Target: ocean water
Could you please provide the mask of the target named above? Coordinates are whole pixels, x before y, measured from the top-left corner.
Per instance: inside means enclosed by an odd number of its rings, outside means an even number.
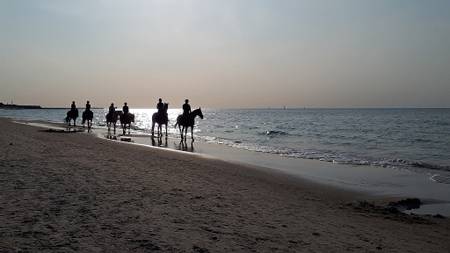
[[[294,159],[314,159],[326,162],[355,165],[368,165],[427,172],[433,172],[435,182],[450,184],[450,109],[286,109],[203,109],[204,120],[196,119],[195,135],[205,141],[229,146],[238,149],[275,154]],[[0,116],[31,120],[41,120],[53,122],[63,122],[67,109],[19,110],[0,110]],[[149,133],[151,126],[151,115],[157,110],[149,109],[131,109],[137,118],[133,131]],[[175,120],[181,109],[169,109],[169,133],[174,136],[178,136],[178,130],[173,127]],[[105,119],[106,109],[94,109],[94,126],[105,127]]]

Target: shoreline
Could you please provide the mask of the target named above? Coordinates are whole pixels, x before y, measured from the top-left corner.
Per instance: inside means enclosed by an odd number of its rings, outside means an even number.
[[[0,214],[0,249],[7,252],[14,251],[134,251],[139,252],[155,250],[167,251],[206,252],[255,251],[259,252],[340,251],[437,252],[450,249],[450,244],[447,239],[450,232],[450,219],[427,216],[408,215],[381,209],[365,202],[353,202],[359,199],[355,193],[291,177],[286,174],[218,160],[117,142],[108,141],[81,133],[61,134],[0,119],[1,132],[0,163],[1,182]]]
[[[432,175],[406,170],[397,170],[390,168],[358,165],[335,164],[316,160],[284,157],[278,155],[232,148],[226,145],[205,142],[197,139],[194,146],[188,138],[186,147],[181,147],[179,140],[172,137],[166,139],[162,138],[160,144],[157,138],[153,139],[147,134],[132,133],[126,136],[121,136],[121,129],[117,128],[117,139],[113,141],[170,151],[185,153],[207,158],[220,160],[246,166],[254,166],[258,168],[283,174],[303,180],[308,180],[312,182],[363,195],[369,200],[384,203],[388,200],[396,200],[410,198],[419,198],[423,204],[418,208],[406,211],[409,213],[427,215],[442,215],[450,217],[450,195],[446,194],[450,191],[450,185],[432,181]],[[60,129],[66,129],[64,124],[36,121],[22,121],[26,124],[46,128],[56,127]],[[108,139],[106,129],[96,127],[91,134],[102,139]],[[131,143],[120,141],[121,137],[131,138]]]

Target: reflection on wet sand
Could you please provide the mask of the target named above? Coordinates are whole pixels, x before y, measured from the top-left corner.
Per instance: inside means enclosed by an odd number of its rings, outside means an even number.
[[[163,143],[163,139],[162,137],[154,138],[152,135],[151,140],[152,147],[153,146],[162,147],[166,147],[166,148],[168,147],[167,136],[164,138],[164,142]],[[157,141],[154,140],[157,139]]]
[[[177,148],[177,150],[185,151],[190,152],[194,152],[194,145],[193,147],[194,140],[192,140],[190,141],[190,145],[188,145],[186,140],[181,140],[178,144],[178,146],[175,142],[174,144]]]

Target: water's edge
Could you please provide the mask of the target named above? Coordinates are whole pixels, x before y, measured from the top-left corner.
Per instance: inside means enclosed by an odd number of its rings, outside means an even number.
[[[292,158],[286,157],[280,155],[236,149],[224,145],[209,143],[199,139],[192,143],[180,144],[179,139],[171,138],[158,140],[150,138],[150,136],[139,132],[132,132],[131,137],[124,136],[131,139],[133,144],[143,145],[149,147],[181,152],[186,152],[223,160],[268,168],[323,184],[373,195],[380,197],[384,196],[397,197],[417,197],[424,201],[425,205],[411,212],[421,214],[438,214],[450,216],[450,194],[450,187],[446,184],[438,184],[432,181],[433,175],[404,170],[395,170],[389,168],[328,163],[316,160]],[[107,130],[102,128],[95,128],[91,133],[97,137],[111,140],[107,135]],[[25,122],[24,124],[47,128],[54,128],[55,124],[46,122],[36,123]],[[118,142],[123,136],[116,135]]]

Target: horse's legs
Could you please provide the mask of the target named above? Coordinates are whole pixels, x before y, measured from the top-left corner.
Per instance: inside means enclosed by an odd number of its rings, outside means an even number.
[[[188,138],[187,137],[187,135],[188,127],[186,127],[188,126],[184,127],[185,134],[184,135],[184,139]]]
[[[191,128],[191,138],[193,142],[194,140],[193,131],[194,127],[192,125]]]
[[[168,134],[167,125],[167,124],[165,124],[165,134],[167,139],[167,134],[168,136],[167,132]]]
[[[154,132],[155,122],[152,122],[152,126],[151,131],[152,137],[154,137]]]
[[[183,131],[181,125],[179,125],[179,129],[181,137],[182,140],[183,138]]]

